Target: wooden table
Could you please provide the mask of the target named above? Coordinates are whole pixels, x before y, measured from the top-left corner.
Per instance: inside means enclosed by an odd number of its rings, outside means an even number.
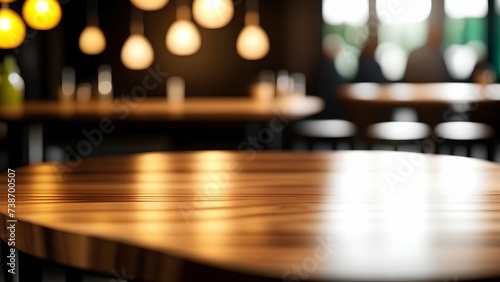
[[[271,153],[209,151],[192,153],[153,153],[86,160],[71,173],[60,177],[54,164],[38,164],[16,170],[16,228],[17,246],[22,251],[53,262],[110,275],[110,270],[124,270],[138,281],[346,281],[500,281],[500,165],[468,158],[395,152]],[[0,227],[6,231],[6,190],[0,188],[1,214]],[[3,172],[0,183],[8,183]]]
[[[500,84],[494,84],[486,86],[469,83],[441,83],[421,84],[399,83],[387,84],[365,83],[342,85],[334,95],[347,104],[349,118],[362,127],[374,122],[389,121],[393,109],[397,107],[410,107],[417,110],[420,120],[433,126],[441,122],[453,120],[453,114],[459,111],[464,110],[463,119],[488,123],[497,123],[500,119]]]
[[[162,123],[175,122],[228,122],[265,123],[274,122],[278,119],[287,123],[292,120],[305,118],[321,111],[324,107],[323,102],[320,98],[311,96],[305,97],[291,97],[279,98],[269,102],[259,102],[247,97],[227,97],[189,98],[182,104],[169,104],[165,98],[149,98],[140,101],[129,98],[123,98],[108,102],[98,101],[93,101],[86,103],[64,103],[56,101],[42,101],[28,102],[19,106],[0,106],[0,120],[9,122],[9,130],[11,138],[11,159],[20,159],[14,162],[13,166],[25,165],[29,163],[40,162],[43,158],[43,141],[43,122],[69,122],[78,121],[101,122],[138,122],[149,123],[158,122]]]
[[[349,84],[340,88],[339,97],[343,99],[357,101],[370,101],[376,103],[390,103],[399,106],[407,106],[423,104],[450,104],[464,102],[478,102],[483,103],[495,101],[500,101],[500,84],[496,84],[484,86],[470,83],[436,83],[422,84],[400,83],[387,84],[365,83]]]
[[[189,98],[182,104],[169,104],[165,98],[149,98],[143,101],[136,101],[129,99],[120,99],[110,102],[92,101],[88,103],[64,103],[56,101],[43,101],[27,102],[20,106],[0,106],[0,120],[13,121],[99,121],[105,118],[117,121],[141,121],[156,122],[179,121],[235,121],[266,122],[275,117],[298,119],[320,112],[323,108],[323,103],[320,98],[311,96],[305,97],[291,97],[276,99],[270,102],[259,102],[246,97],[231,97]]]

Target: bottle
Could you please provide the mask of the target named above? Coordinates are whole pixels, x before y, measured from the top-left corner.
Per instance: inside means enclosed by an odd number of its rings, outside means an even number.
[[[11,55],[4,56],[0,74],[0,105],[19,105],[24,102],[25,88],[24,81],[20,74],[15,57]]]

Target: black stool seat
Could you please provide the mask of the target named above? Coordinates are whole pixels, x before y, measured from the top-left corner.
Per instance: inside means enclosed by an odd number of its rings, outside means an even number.
[[[432,130],[427,124],[416,122],[402,122],[396,121],[394,122],[385,122],[373,124],[367,127],[366,132],[370,147],[377,143],[382,143],[392,145],[397,147],[403,145],[415,145],[414,141],[420,141],[430,137]]]
[[[495,131],[493,127],[483,123],[461,121],[457,122],[445,122],[437,125],[434,131],[437,137],[443,139],[444,143],[452,146],[452,154],[456,146],[465,146],[467,151],[467,156],[471,157],[472,146],[479,144],[486,146],[488,157],[488,159],[493,161],[494,159],[496,143],[495,136]],[[441,143],[437,146],[440,147]]]
[[[314,142],[321,141],[331,141],[336,150],[338,140],[339,141],[348,141],[353,148],[353,138],[357,132],[356,126],[351,122],[344,120],[306,120],[298,122],[293,125],[293,131],[296,137],[306,141],[310,149],[314,147]]]

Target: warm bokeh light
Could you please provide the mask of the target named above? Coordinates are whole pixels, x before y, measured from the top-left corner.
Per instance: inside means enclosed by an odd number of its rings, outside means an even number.
[[[185,80],[181,77],[174,77],[176,76],[168,78],[167,83],[166,89],[168,102],[176,104],[184,102],[186,85]]]
[[[418,23],[426,21],[429,17],[432,9],[432,0],[421,0],[417,1],[411,0],[401,0],[397,1],[389,0],[377,0],[376,4],[377,14],[380,21],[385,24],[413,23]]]
[[[87,26],[82,32],[79,39],[79,47],[82,52],[88,55],[96,55],[101,53],[105,50],[106,46],[106,40],[104,34],[100,28],[96,26]]]
[[[123,64],[128,68],[134,70],[140,70],[148,68],[152,64],[154,60],[154,53],[153,48],[151,44],[144,35],[140,34],[133,34],[127,39],[122,48],[121,53],[121,59]]]
[[[34,29],[41,30],[50,30],[58,25],[61,19],[62,15],[62,10],[60,5],[57,0],[28,0],[24,3],[22,11],[23,16],[27,24]]]
[[[399,45],[390,42],[386,42],[379,45],[376,51],[375,57],[381,68],[384,76],[388,79],[393,81],[397,81],[403,78],[405,72],[408,59],[408,54]]]
[[[112,69],[110,65],[100,65],[98,71],[98,91],[100,95],[100,98],[106,97],[110,97],[111,98],[113,93],[112,74]]]
[[[167,5],[169,1],[170,0],[130,0],[133,5],[139,9],[146,11],[153,11],[161,9]]]
[[[323,0],[323,20],[328,24],[335,25],[344,24],[348,24],[354,26],[361,26],[367,23],[369,16],[369,4],[368,0],[351,0],[347,1],[343,0]]]
[[[201,37],[200,33],[194,23],[188,20],[178,20],[172,24],[167,33],[166,38],[166,47],[172,54],[180,56],[186,56],[194,54],[200,49],[201,45]]]
[[[475,51],[471,46],[465,45],[453,45],[448,47],[444,53],[444,56],[448,71],[453,78],[462,80],[470,77],[475,67],[478,60],[477,55]]]
[[[61,96],[59,97],[62,101],[67,102],[74,101],[75,97],[76,89],[76,76],[75,69],[72,67],[64,67],[62,71],[62,74],[61,78],[62,82],[61,89]]]
[[[2,8],[0,11],[0,49],[13,49],[19,47],[24,41],[26,33],[26,27],[23,21],[19,15],[12,10],[8,8]]]
[[[467,0],[445,0],[445,12],[448,17],[456,19],[471,18],[482,18],[487,16],[488,10],[488,0],[473,0],[475,1]]]
[[[195,0],[193,4],[193,16],[196,22],[201,26],[205,28],[214,29],[223,27],[227,25],[231,20],[234,14],[234,6],[232,0]]]
[[[269,52],[270,47],[269,38],[265,31],[260,26],[256,25],[246,25],[243,29],[239,35],[237,41],[237,50],[239,55],[243,58],[249,60],[258,60],[264,58]]]

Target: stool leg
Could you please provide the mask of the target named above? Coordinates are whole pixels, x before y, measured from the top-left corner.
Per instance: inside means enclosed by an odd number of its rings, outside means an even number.
[[[6,259],[8,259],[6,257],[10,254],[9,249],[10,251],[10,247],[7,244],[2,241],[1,242],[1,250],[2,258],[0,261],[2,261],[2,266],[3,274],[5,282],[12,282],[13,280],[13,274],[9,273],[8,271],[8,267]]]
[[[18,270],[19,274],[19,282],[42,282],[43,272],[43,261],[42,261],[27,254],[25,254],[19,251],[19,266]]]
[[[456,151],[457,147],[456,145],[450,145],[450,154],[452,155],[456,155]]]
[[[355,148],[354,139],[353,141],[352,139],[348,141],[348,144],[351,150],[354,150]]]
[[[435,147],[436,145],[435,149],[435,153],[437,154],[441,154],[442,148],[442,143],[438,142],[436,142]]]
[[[81,282],[83,281],[83,277],[82,272],[75,269],[70,268],[65,270],[65,278],[66,282]]]
[[[367,149],[370,150],[374,150],[374,146],[375,146],[373,142],[369,142],[367,145]]]
[[[489,161],[495,161],[496,153],[496,146],[497,148],[496,140],[494,139],[490,139],[492,140],[488,140],[486,146],[487,144],[487,157]]]
[[[466,153],[467,157],[470,157],[468,158],[472,157],[472,146],[471,144],[467,144],[465,145],[466,149]]]
[[[337,143],[338,142],[334,141],[332,143],[332,149],[336,151],[338,148]]]
[[[312,151],[314,151],[314,142],[311,140],[307,140],[305,141],[306,143],[307,150]]]

